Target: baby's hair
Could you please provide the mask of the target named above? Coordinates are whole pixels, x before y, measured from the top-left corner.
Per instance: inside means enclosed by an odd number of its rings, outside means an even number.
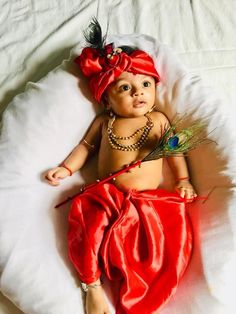
[[[125,45],[123,46],[119,46],[119,48],[121,48],[123,52],[124,52],[128,55],[129,55],[135,51],[140,49],[134,46],[129,46]]]

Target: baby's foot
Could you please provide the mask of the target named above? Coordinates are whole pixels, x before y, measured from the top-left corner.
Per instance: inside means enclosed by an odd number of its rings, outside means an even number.
[[[86,314],[110,314],[109,308],[107,302],[105,298],[104,292],[101,286],[97,286],[99,287],[93,288],[90,287],[86,293]]]

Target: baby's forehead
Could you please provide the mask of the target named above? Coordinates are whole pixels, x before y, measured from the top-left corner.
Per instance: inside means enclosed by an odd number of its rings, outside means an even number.
[[[119,76],[114,80],[114,84],[115,84],[122,80],[132,81],[135,80],[141,80],[151,78],[149,79],[156,80],[153,77],[145,74],[135,74],[131,72],[123,71],[125,72],[122,72],[120,76]]]

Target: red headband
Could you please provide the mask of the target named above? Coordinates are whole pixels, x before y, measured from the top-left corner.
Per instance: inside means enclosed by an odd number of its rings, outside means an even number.
[[[154,63],[152,59],[148,54],[141,50],[136,50],[129,55],[124,52],[119,48],[113,48],[113,44],[109,44],[105,46],[105,53],[102,55],[100,50],[88,47],[83,49],[81,55],[76,58],[75,61],[79,66],[84,75],[89,78],[89,85],[93,95],[98,102],[100,102],[102,95],[107,87],[124,71],[131,72],[135,74],[142,74],[151,76],[155,79],[157,84],[160,80],[160,78],[155,68]]]

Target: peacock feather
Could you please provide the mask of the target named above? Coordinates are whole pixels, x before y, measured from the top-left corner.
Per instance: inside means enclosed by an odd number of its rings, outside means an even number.
[[[191,150],[197,147],[199,144],[213,142],[207,138],[204,133],[204,130],[207,124],[201,121],[194,122],[190,127],[181,128],[184,118],[176,118],[173,122],[171,126],[167,128],[157,143],[154,149],[146,156],[142,160],[142,162],[147,161],[153,160],[165,157],[175,156],[179,156],[184,155]]]

